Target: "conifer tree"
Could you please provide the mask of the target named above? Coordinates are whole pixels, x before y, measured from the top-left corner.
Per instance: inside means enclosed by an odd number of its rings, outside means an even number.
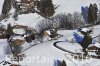
[[[9,23],[7,27],[7,33],[6,37],[8,40],[13,33],[11,24]]]
[[[90,4],[88,12],[88,23],[95,24],[97,20],[97,16],[98,8],[96,4],[92,4],[94,5]]]
[[[94,20],[95,24],[97,20],[97,16],[98,8],[96,3],[94,4],[93,5],[93,12],[94,16],[93,14],[94,18],[93,16]]]
[[[61,66],[67,66],[65,61],[63,59]]]
[[[88,12],[88,23],[93,23],[94,22],[93,19],[93,6],[94,5],[90,4]]]
[[[38,5],[38,10],[43,14],[46,16],[50,17],[51,15],[52,17],[55,12],[54,9],[54,4],[53,6],[52,0],[40,0],[40,1]]]
[[[6,14],[10,11],[11,7],[11,1],[13,0],[4,0],[4,2],[2,12],[3,15],[8,15]]]

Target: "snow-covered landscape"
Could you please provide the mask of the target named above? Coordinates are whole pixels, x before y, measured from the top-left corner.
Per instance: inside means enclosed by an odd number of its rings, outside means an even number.
[[[56,60],[60,60],[63,61],[63,59],[66,63],[66,66],[100,66],[100,58],[98,59],[90,57],[91,58],[85,59],[74,59],[72,55],[71,57],[71,54],[67,52],[65,52],[61,50],[60,50],[54,46],[54,43],[58,41],[63,41],[65,42],[60,42],[56,45],[58,45],[63,48],[75,53],[83,53],[82,50],[82,48],[80,44],[76,43],[73,35],[74,32],[79,33],[77,34],[84,36],[78,32],[78,29],[70,30],[65,29],[61,30],[63,29],[58,29],[57,33],[62,36],[55,40],[48,40],[48,37],[45,37],[43,40],[43,42],[39,42],[36,40],[34,40],[30,43],[26,42],[20,47],[22,47],[21,54],[25,54],[25,56],[22,61],[16,62],[11,61],[11,57],[9,56],[13,56],[11,54],[9,55],[5,52],[8,51],[9,44],[8,41],[7,43],[8,39],[0,39],[0,66],[10,66],[9,64],[3,65],[2,61],[6,60],[6,61],[11,63],[14,64],[18,64],[22,66],[57,66],[59,65],[54,65]],[[55,11],[54,15],[52,17],[57,15],[58,14],[64,13],[65,14],[71,13],[72,15],[74,12],[78,12],[81,13],[81,7],[84,6],[89,6],[90,3],[96,3],[98,6],[99,11],[100,9],[100,1],[98,0],[52,0],[54,5],[59,5]],[[5,21],[5,19],[2,20],[1,23],[2,24],[6,26],[6,28],[9,23],[13,25],[21,25],[28,26],[28,27],[33,29],[37,29],[37,25],[41,20],[45,19],[47,18],[45,18],[40,15],[36,13],[31,13],[18,15],[18,20],[14,20],[13,16],[14,14],[15,9],[13,7],[10,11],[11,14],[9,18]],[[100,25],[96,25],[91,28],[93,28],[93,32],[91,34],[92,38],[93,37],[100,35]],[[23,29],[18,30],[18,29],[12,31],[16,33],[18,34],[22,34],[25,33]],[[0,15],[2,11],[2,5],[3,7],[4,0],[0,0]],[[100,37],[96,38],[95,39],[98,43],[100,43]],[[86,28],[90,28],[92,27],[88,27]],[[99,44],[99,48],[100,48],[100,44]],[[71,41],[73,42],[70,42]]]

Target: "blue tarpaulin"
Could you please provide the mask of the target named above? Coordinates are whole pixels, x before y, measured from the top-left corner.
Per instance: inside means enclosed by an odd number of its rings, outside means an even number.
[[[74,32],[73,36],[74,36],[76,42],[80,44],[81,44],[82,41],[84,37],[83,37],[78,34]]]
[[[80,44],[81,44],[82,41],[84,37],[81,36],[75,32],[74,31],[73,35],[75,39],[76,42]],[[95,44],[96,42],[96,40],[94,39],[92,39],[92,44]]]

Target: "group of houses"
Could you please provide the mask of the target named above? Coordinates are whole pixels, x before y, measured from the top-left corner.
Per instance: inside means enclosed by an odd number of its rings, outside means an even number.
[[[58,35],[57,30],[53,29],[47,30],[42,31],[44,32],[38,33],[37,32],[35,29],[32,29],[27,26],[19,25],[15,25],[11,26],[11,24],[8,24],[7,29],[3,27],[5,25],[1,25],[0,28],[0,39],[7,39],[8,43],[13,51],[14,48],[13,54],[15,54],[18,49],[19,51],[20,46],[24,44],[26,43],[24,42],[31,43],[33,41],[34,41],[41,38],[42,41],[38,40],[41,42],[43,42],[43,39],[46,38],[47,38],[47,41],[49,37],[49,40],[56,40],[57,39],[59,34]],[[17,52],[20,53],[20,52],[21,51]]]

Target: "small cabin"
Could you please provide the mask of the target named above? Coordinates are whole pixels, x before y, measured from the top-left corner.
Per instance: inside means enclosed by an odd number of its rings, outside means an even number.
[[[100,49],[100,44],[98,43],[94,43],[96,44],[92,44],[88,46],[87,50],[91,52],[92,51],[98,51],[99,47]]]
[[[95,46],[90,46],[92,47],[88,47],[88,51],[93,52],[93,51],[97,51],[97,47]]]
[[[55,40],[59,38],[58,36],[59,36],[56,29],[52,29],[48,30],[45,30],[44,33],[44,37],[48,37],[52,39],[53,40]]]
[[[17,45],[21,45],[25,43],[25,37],[24,37],[26,34],[28,26],[27,28],[27,26],[19,25],[15,25],[13,26],[12,27],[12,31],[13,33],[9,39],[11,43],[11,44],[19,46]]]

